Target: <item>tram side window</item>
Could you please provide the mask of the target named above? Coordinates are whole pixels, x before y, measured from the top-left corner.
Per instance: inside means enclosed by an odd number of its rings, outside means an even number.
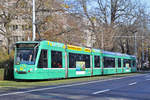
[[[121,67],[121,58],[118,58],[118,67]]]
[[[124,59],[123,62],[123,67],[126,67],[127,59]]]
[[[131,60],[127,59],[124,59],[123,62],[123,66],[126,67],[127,67],[127,64],[130,65],[128,67],[131,67]]]
[[[90,55],[84,55],[83,61],[85,61],[85,66],[86,68],[90,68]]]
[[[109,57],[104,57],[104,68],[114,68],[115,66],[115,58]]]
[[[81,54],[69,53],[69,68],[76,68],[76,63],[77,61],[81,61],[85,62],[85,66],[86,68],[90,68],[90,55]]]
[[[69,53],[69,68],[76,68],[76,55],[72,53]]]
[[[94,56],[94,62],[95,68],[100,68],[100,56]]]
[[[48,68],[48,54],[47,56],[48,52],[47,50],[41,50],[41,52],[38,64],[38,68]]]
[[[51,68],[62,68],[62,52],[58,51],[51,51]]]
[[[129,60],[129,67],[131,67],[132,61],[133,60]]]

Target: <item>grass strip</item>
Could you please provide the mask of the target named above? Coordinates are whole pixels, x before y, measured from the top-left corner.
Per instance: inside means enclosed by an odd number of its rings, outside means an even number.
[[[15,81],[0,81],[0,89],[4,89],[7,88],[7,89],[11,88],[9,89],[14,88],[12,89],[16,88],[18,89],[21,88],[34,88],[40,86],[48,86],[55,85],[68,84],[80,82],[84,82],[98,80],[102,80],[116,78],[128,76],[131,76],[136,75],[141,73],[127,73],[125,74],[117,74],[113,75],[97,76],[88,77],[72,78],[66,79],[52,80],[36,81],[23,81],[19,82]]]

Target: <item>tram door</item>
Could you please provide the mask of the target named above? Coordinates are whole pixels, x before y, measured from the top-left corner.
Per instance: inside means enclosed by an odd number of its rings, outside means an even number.
[[[117,61],[117,68],[116,66],[117,72],[118,73],[122,73],[122,67],[121,62],[121,58],[117,58],[116,63]]]
[[[102,68],[101,65],[102,67],[101,63],[101,59],[102,59],[100,55],[93,55],[93,67],[94,65],[93,70],[93,75],[101,75],[102,73]]]
[[[37,76],[37,77],[45,79],[48,78],[48,69],[47,71],[48,67],[48,49],[46,48],[42,49],[41,49],[38,55],[39,55],[38,63],[36,71],[38,73]]]

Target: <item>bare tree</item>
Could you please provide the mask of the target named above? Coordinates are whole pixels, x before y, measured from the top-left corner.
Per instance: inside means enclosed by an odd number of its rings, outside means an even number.
[[[10,24],[10,23],[12,20],[13,19],[16,17],[16,12],[15,5],[13,5],[13,4],[8,6],[7,3],[6,5],[4,0],[2,1],[1,2],[0,8],[1,6],[0,13],[0,24],[1,22],[0,27],[0,34],[3,36],[6,43],[6,47],[5,47],[8,51],[8,55],[10,52],[10,48],[11,44],[12,40],[11,42],[12,34],[9,28]]]

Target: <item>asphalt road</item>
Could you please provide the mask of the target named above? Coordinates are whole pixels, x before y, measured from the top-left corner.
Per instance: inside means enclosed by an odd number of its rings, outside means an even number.
[[[0,100],[150,100],[150,73],[146,74],[143,74],[127,77],[111,79],[107,80],[103,80],[93,81],[81,83],[77,83],[66,85],[53,86],[41,87],[34,89],[25,89],[9,91],[8,93],[0,92]]]

